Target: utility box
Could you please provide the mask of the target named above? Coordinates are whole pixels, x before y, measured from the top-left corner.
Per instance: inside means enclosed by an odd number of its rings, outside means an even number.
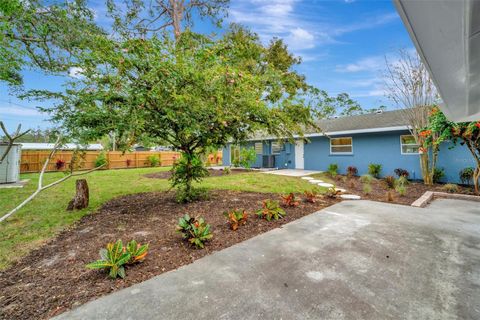
[[[19,182],[20,178],[20,173],[21,151],[21,144],[14,144],[5,158],[1,164],[0,162],[0,184],[10,183],[14,183]],[[0,143],[0,160],[8,148],[8,144],[4,143]]]

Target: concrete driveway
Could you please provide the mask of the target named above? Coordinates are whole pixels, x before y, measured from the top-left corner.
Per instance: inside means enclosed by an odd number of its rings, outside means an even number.
[[[196,261],[192,264],[154,278],[87,304],[62,315],[58,319],[366,319],[480,319],[480,208],[478,203],[456,200],[439,199],[425,209],[367,201],[355,201],[343,202],[254,238]]]

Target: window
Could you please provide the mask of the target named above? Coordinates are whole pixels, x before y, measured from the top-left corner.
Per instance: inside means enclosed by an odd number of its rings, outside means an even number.
[[[272,141],[271,146],[271,150],[272,154],[280,154],[281,151],[283,151],[283,147],[284,147],[283,143],[281,143],[277,141]]]
[[[240,156],[240,149],[238,145],[231,145],[230,148],[230,163],[233,164],[239,160]]]
[[[262,155],[263,153],[263,144],[262,142],[258,142],[254,144],[254,148],[257,155]]]
[[[330,153],[333,154],[352,154],[353,152],[352,137],[344,137],[340,138],[331,138],[330,141]]]
[[[402,135],[400,136],[401,146],[401,154],[418,154],[419,152],[419,146],[416,142],[414,137],[411,135]]]

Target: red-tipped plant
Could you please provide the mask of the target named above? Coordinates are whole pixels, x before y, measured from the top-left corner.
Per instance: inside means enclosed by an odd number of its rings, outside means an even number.
[[[224,212],[224,216],[228,219],[230,224],[230,227],[233,231],[237,230],[239,226],[244,225],[246,224],[248,217],[248,213],[244,210],[229,210],[231,211]]]
[[[289,207],[295,207],[299,205],[299,201],[297,201],[295,196],[294,193],[290,193],[287,195],[280,196],[282,197],[282,202],[284,206]]]

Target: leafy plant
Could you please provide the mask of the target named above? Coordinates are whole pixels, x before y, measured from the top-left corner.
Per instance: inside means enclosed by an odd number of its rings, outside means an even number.
[[[56,170],[60,170],[65,167],[65,161],[60,159],[58,159],[55,164]]]
[[[176,201],[179,203],[187,203],[195,201],[204,200],[208,200],[210,196],[209,193],[208,189],[203,187],[197,187],[195,188],[191,188],[189,192],[187,192],[185,188],[178,188],[175,194]]]
[[[395,188],[395,185],[396,181],[394,176],[388,175],[390,176],[385,176],[385,178],[384,179],[388,187],[388,188],[393,189]]]
[[[382,165],[380,164],[370,163],[368,166],[368,173],[372,176],[376,178],[377,178],[380,176],[382,169]]]
[[[337,196],[340,192],[341,191],[338,191],[335,187],[331,187],[327,189],[324,194],[327,197],[332,198],[336,198]]]
[[[262,208],[256,211],[256,214],[260,217],[266,219],[267,221],[271,221],[272,219],[277,220],[284,217],[286,213],[280,206],[278,201],[268,199],[263,201]]]
[[[99,252],[101,259],[86,265],[87,268],[92,269],[107,269],[109,272],[109,276],[114,279],[118,276],[124,279],[126,275],[124,265],[134,263],[143,260],[147,254],[148,250],[148,244],[141,246],[134,240],[128,243],[126,247],[124,247],[122,241],[120,240],[114,243],[108,243],[106,248],[102,248]]]
[[[199,248],[204,248],[204,243],[213,237],[213,235],[210,230],[210,225],[205,223],[204,219],[202,218],[197,219],[186,214],[183,217],[179,218],[179,222],[176,228],[178,232],[182,234],[183,239],[187,240],[189,242]]]
[[[433,178],[433,182],[436,183],[440,182],[445,175],[445,171],[444,168],[436,168],[434,169]]]
[[[156,166],[160,165],[160,160],[158,156],[156,155],[151,155],[147,157],[147,162],[150,167],[158,167]]]
[[[408,180],[409,174],[408,170],[407,170],[400,168],[396,168],[394,171],[398,178],[399,177],[406,177]]]
[[[108,162],[105,152],[101,152],[97,157],[95,161],[95,167],[98,167],[105,166]]]
[[[463,169],[459,172],[459,177],[462,183],[462,184],[469,185],[473,182],[474,172],[475,169],[472,167],[468,167]]]
[[[369,183],[373,182],[374,178],[373,176],[369,174],[365,174],[360,177],[360,181],[363,183]]]
[[[338,173],[338,164],[334,163],[330,163],[332,164],[329,164],[327,171],[332,177],[336,177]]]
[[[397,180],[396,178],[395,184],[396,186],[400,185],[402,186],[406,186],[410,183],[406,176],[400,176]]]
[[[354,166],[348,166],[347,169],[347,175],[348,177],[352,177],[357,176],[358,172],[358,169]]]
[[[231,210],[227,212],[224,212],[224,216],[228,218],[230,224],[230,228],[234,231],[238,229],[239,226],[244,225],[246,224],[248,217],[248,213],[244,210]]]
[[[458,193],[459,191],[459,187],[455,184],[446,184],[441,188],[445,191],[449,193]]]
[[[255,163],[256,159],[256,152],[254,148],[250,147],[251,148],[241,148],[240,153],[239,165],[244,168],[249,169],[250,169],[253,164]]]
[[[395,187],[395,191],[401,196],[402,196],[402,197],[406,195],[407,191],[407,187],[406,186],[401,184],[397,184]]]
[[[299,205],[299,201],[297,201],[295,196],[294,193],[289,193],[289,194],[281,196],[283,205],[289,207],[295,207]]]
[[[311,191],[305,190],[304,193],[305,197],[305,201],[310,203],[314,203],[316,202],[316,198],[318,194],[318,192],[317,190],[313,190]]]
[[[371,187],[370,183],[365,183],[364,182],[363,189],[364,194],[368,195],[369,194],[372,192],[372,185]]]
[[[229,167],[225,167],[223,171],[223,174],[227,175],[231,174],[231,168]]]
[[[181,203],[190,202],[197,200],[205,199],[205,197],[208,197],[208,193],[206,189],[199,189],[193,188],[192,184],[193,180],[198,182],[209,174],[208,170],[203,165],[203,163],[198,156],[191,156],[184,153],[178,161],[173,166],[171,170],[172,175],[169,180],[172,181],[172,187],[178,187],[177,194],[177,201]]]

